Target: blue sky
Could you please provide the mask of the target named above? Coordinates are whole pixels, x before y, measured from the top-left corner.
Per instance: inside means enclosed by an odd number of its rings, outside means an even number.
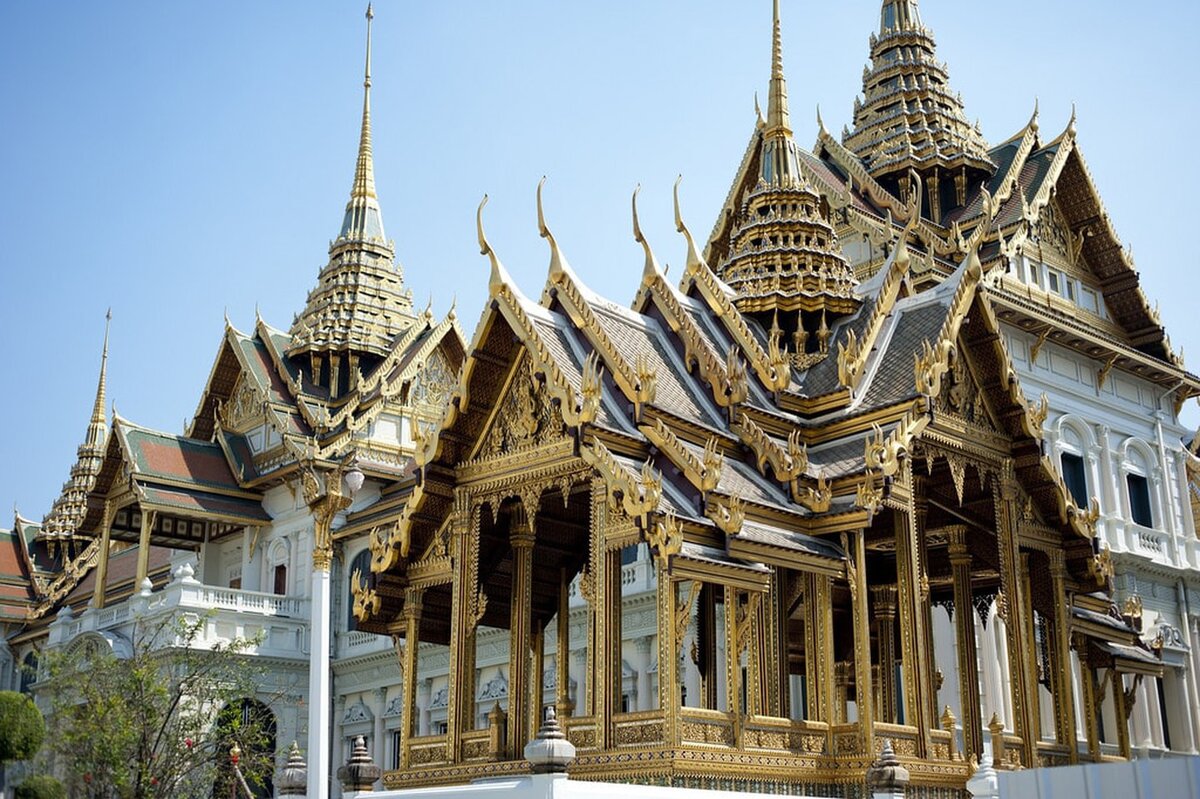
[[[286,329],[315,281],[340,222],[352,175],[361,103],[364,9],[358,2],[13,2],[0,3],[0,298],[0,337],[6,357],[0,415],[7,423],[0,452],[0,500],[39,520],[66,478],[92,406],[106,307],[114,309],[108,391],[124,418],[177,433],[194,411],[220,342],[225,311],[242,330],[252,327],[256,304],[268,322]],[[684,216],[698,236],[707,236],[753,128],[753,93],[765,94],[769,68],[770,0],[643,0],[416,3],[376,2],[373,107],[376,176],[386,224],[419,307],[431,296],[440,315],[455,297],[468,335],[484,306],[487,266],[474,241],[473,213],[484,191],[491,194],[486,220],[493,245],[525,293],[539,295],[549,255],[536,230],[534,189],[545,173],[547,220],[579,275],[600,293],[622,302],[632,298],[643,258],[630,233],[629,194],[641,182],[642,225],[662,262],[680,264],[685,252],[671,221],[670,186],[681,173]],[[1200,5],[1193,2],[925,2],[920,5],[967,110],[994,144],[1019,131],[1040,97],[1042,130],[1049,139],[1063,129],[1076,102],[1082,149],[1122,240],[1132,246],[1150,302],[1158,301],[1173,342],[1200,358],[1193,193],[1200,180],[1194,144],[1200,108],[1192,55]],[[815,141],[815,107],[835,133],[848,121],[879,14],[876,1],[818,3],[783,0],[785,59],[794,129],[803,145]],[[1194,402],[1184,418],[1200,425]]]

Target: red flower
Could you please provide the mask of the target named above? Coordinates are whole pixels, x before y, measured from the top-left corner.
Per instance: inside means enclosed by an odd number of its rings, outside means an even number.
[[[185,738],[185,746],[190,749],[193,747],[194,742],[192,738],[188,737],[189,738]]]
[[[92,776],[90,772],[86,772],[83,777],[85,782],[90,784],[92,780]]]

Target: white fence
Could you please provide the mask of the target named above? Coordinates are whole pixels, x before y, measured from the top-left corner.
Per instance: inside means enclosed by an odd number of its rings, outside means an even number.
[[[998,793],[976,793],[976,797],[995,797],[999,799],[1200,799],[1200,757],[1150,760],[1142,759],[1126,762],[998,772]]]

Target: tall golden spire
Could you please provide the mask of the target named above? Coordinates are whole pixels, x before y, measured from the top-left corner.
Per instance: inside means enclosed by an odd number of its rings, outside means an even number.
[[[369,2],[366,14],[367,24],[363,106],[360,141],[353,184],[340,236],[343,239],[367,239],[386,240],[375,186],[371,140],[370,107],[371,72],[371,24],[374,15],[372,6]]]
[[[311,381],[327,388],[334,397],[349,389],[350,375],[369,374],[376,362],[388,354],[396,338],[418,320],[413,313],[411,293],[404,287],[403,270],[396,261],[393,244],[386,239],[375,186],[370,116],[372,7],[369,3],[366,12],[367,21],[362,122],[354,179],[339,237],[331,243],[328,263],[321,271],[317,286],[309,293],[305,308],[295,319],[290,330],[292,341],[286,352],[294,358],[307,353],[305,365]]]
[[[107,313],[100,371],[93,411],[88,425],[84,441],[77,451],[77,460],[71,470],[69,479],[63,486],[61,492],[43,521],[39,537],[48,541],[58,541],[73,538],[87,513],[87,496],[94,484],[103,462],[108,432],[105,410],[106,404],[106,373],[110,324],[112,316],[110,308]]]
[[[782,44],[782,37],[779,0],[773,0],[773,29],[771,78],[769,89],[767,120],[767,134],[778,133],[789,136],[792,132],[790,126],[786,82],[783,69]]]
[[[853,274],[841,251],[828,211],[801,169],[801,154],[791,131],[784,69],[780,0],[773,0],[771,71],[766,119],[758,121],[751,147],[755,149],[735,181],[727,208],[708,246],[708,260],[718,277],[736,292],[735,304],[742,312],[756,318],[765,330],[780,324],[798,354],[809,339],[805,331],[815,331],[823,320],[851,313],[859,307]]]
[[[923,24],[916,0],[881,0],[880,29],[870,35],[871,65],[864,70],[862,99],[855,99],[853,130],[843,136],[843,145],[861,159],[868,172],[903,200],[907,193],[909,173],[915,171],[923,176],[934,200],[939,196],[938,178],[956,180],[960,186],[974,185],[996,171],[982,135],[966,118],[961,96],[950,89],[947,66],[936,59],[936,44],[932,31]],[[934,201],[934,206],[944,208],[942,203]]]
[[[107,428],[106,423],[106,371],[108,354],[109,336],[112,315],[110,307],[106,313],[106,318],[101,364],[94,406],[87,433],[85,446],[94,446],[103,442]]]

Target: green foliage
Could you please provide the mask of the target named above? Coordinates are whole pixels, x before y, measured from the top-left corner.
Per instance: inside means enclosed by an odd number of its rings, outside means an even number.
[[[66,799],[66,790],[62,783],[53,777],[44,775],[37,775],[25,779],[15,790],[15,799]]]
[[[30,759],[37,753],[42,745],[46,730],[45,723],[41,712],[27,695],[11,691],[0,691],[0,762]]]
[[[258,641],[241,639],[215,644],[204,636],[209,619],[192,617],[167,626],[139,622],[130,653],[118,658],[110,644],[96,637],[46,657],[52,711],[48,716],[51,752],[56,772],[64,777],[69,794],[106,799],[164,799],[209,796],[213,785],[231,772],[229,750],[235,742],[241,749],[240,767],[250,785],[266,785],[273,771],[273,716],[266,706],[246,699],[261,695],[261,673],[245,655]],[[247,704],[260,712],[238,715],[238,725],[222,724],[222,709]]]

